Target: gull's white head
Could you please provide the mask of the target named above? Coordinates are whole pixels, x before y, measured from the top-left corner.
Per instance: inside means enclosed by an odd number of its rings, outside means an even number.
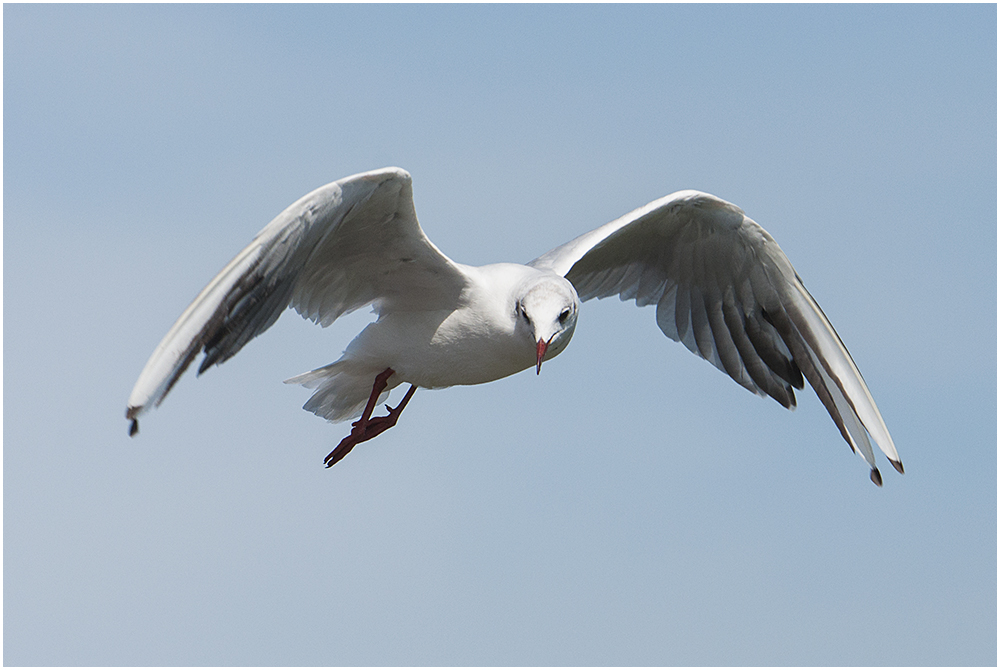
[[[536,359],[536,373],[540,373],[541,362],[557,356],[568,344],[571,339],[576,325],[579,309],[579,300],[576,290],[570,282],[561,276],[552,274],[543,276],[523,285],[519,289],[515,303],[515,332],[521,333],[524,338],[529,339],[535,351]]]

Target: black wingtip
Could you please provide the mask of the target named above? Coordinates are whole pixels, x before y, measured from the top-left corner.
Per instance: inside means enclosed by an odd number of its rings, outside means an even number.
[[[881,474],[877,468],[872,468],[870,475],[871,481],[877,486],[881,488],[883,484]]]
[[[889,459],[890,462],[899,474],[904,474],[904,470],[903,465],[900,461]]]
[[[137,419],[132,419],[129,430],[129,436],[134,437],[139,432],[139,428]]]

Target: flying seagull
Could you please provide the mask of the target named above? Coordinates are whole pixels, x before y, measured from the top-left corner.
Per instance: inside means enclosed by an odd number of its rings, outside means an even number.
[[[324,460],[329,468],[359,444],[392,427],[418,387],[432,389],[489,382],[535,367],[563,352],[574,334],[581,302],[615,295],[641,306],[656,304],[656,323],[665,334],[717,367],[750,392],[771,397],[787,408],[795,407],[795,392],[808,380],[850,447],[868,463],[873,483],[882,486],[869,435],[900,474],[904,468],[873,398],[844,344],[773,238],[738,207],[707,193],[687,190],[670,194],[554,249],[526,264],[501,263],[477,267],[452,262],[426,237],[415,216],[410,175],[400,168],[385,168],[344,178],[310,192],[279,214],[195,298],[153,352],[131,392],[126,411],[131,436],[138,432],[138,416],[159,404],[199,353],[205,352],[197,373],[228,360],[252,339],[267,330],[288,307],[325,328],[344,314],[371,304],[379,317],[350,342],[339,361],[286,380],[316,390],[303,408],[333,422],[355,418],[351,432]],[[383,416],[372,415],[391,390],[404,382],[410,386],[400,403]]]

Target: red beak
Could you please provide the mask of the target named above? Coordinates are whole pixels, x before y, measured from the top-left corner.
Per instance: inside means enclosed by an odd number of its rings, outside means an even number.
[[[548,347],[548,342],[542,339],[539,339],[537,345],[537,354],[536,375],[540,373],[540,369],[542,362],[544,356]]]

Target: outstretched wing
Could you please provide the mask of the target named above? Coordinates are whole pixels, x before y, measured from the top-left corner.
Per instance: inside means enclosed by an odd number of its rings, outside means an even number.
[[[432,244],[419,226],[413,205],[410,174],[398,168],[386,168],[337,180],[306,195],[278,215],[205,287],[167,333],[146,364],[129,397],[126,417],[133,420],[131,432],[137,431],[136,418],[149,408],[158,405],[198,354],[205,352],[198,373],[235,355],[246,343],[269,328],[287,307],[294,307],[301,315],[325,326],[346,313],[374,303],[377,309],[436,309],[454,305],[467,280],[461,270]]]
[[[904,470],[884,421],[862,377],[842,341],[773,238],[738,207],[711,195],[694,191],[681,191],[656,201],[550,251],[528,265],[557,272],[573,282],[582,300],[619,295],[622,300],[634,299],[639,306],[657,304],[656,321],[663,333],[710,362],[753,393],[770,396],[789,409],[795,405],[794,388],[803,389],[803,374],[814,389],[850,446],[870,464],[872,481],[882,484],[868,437],[869,433],[899,472]]]

